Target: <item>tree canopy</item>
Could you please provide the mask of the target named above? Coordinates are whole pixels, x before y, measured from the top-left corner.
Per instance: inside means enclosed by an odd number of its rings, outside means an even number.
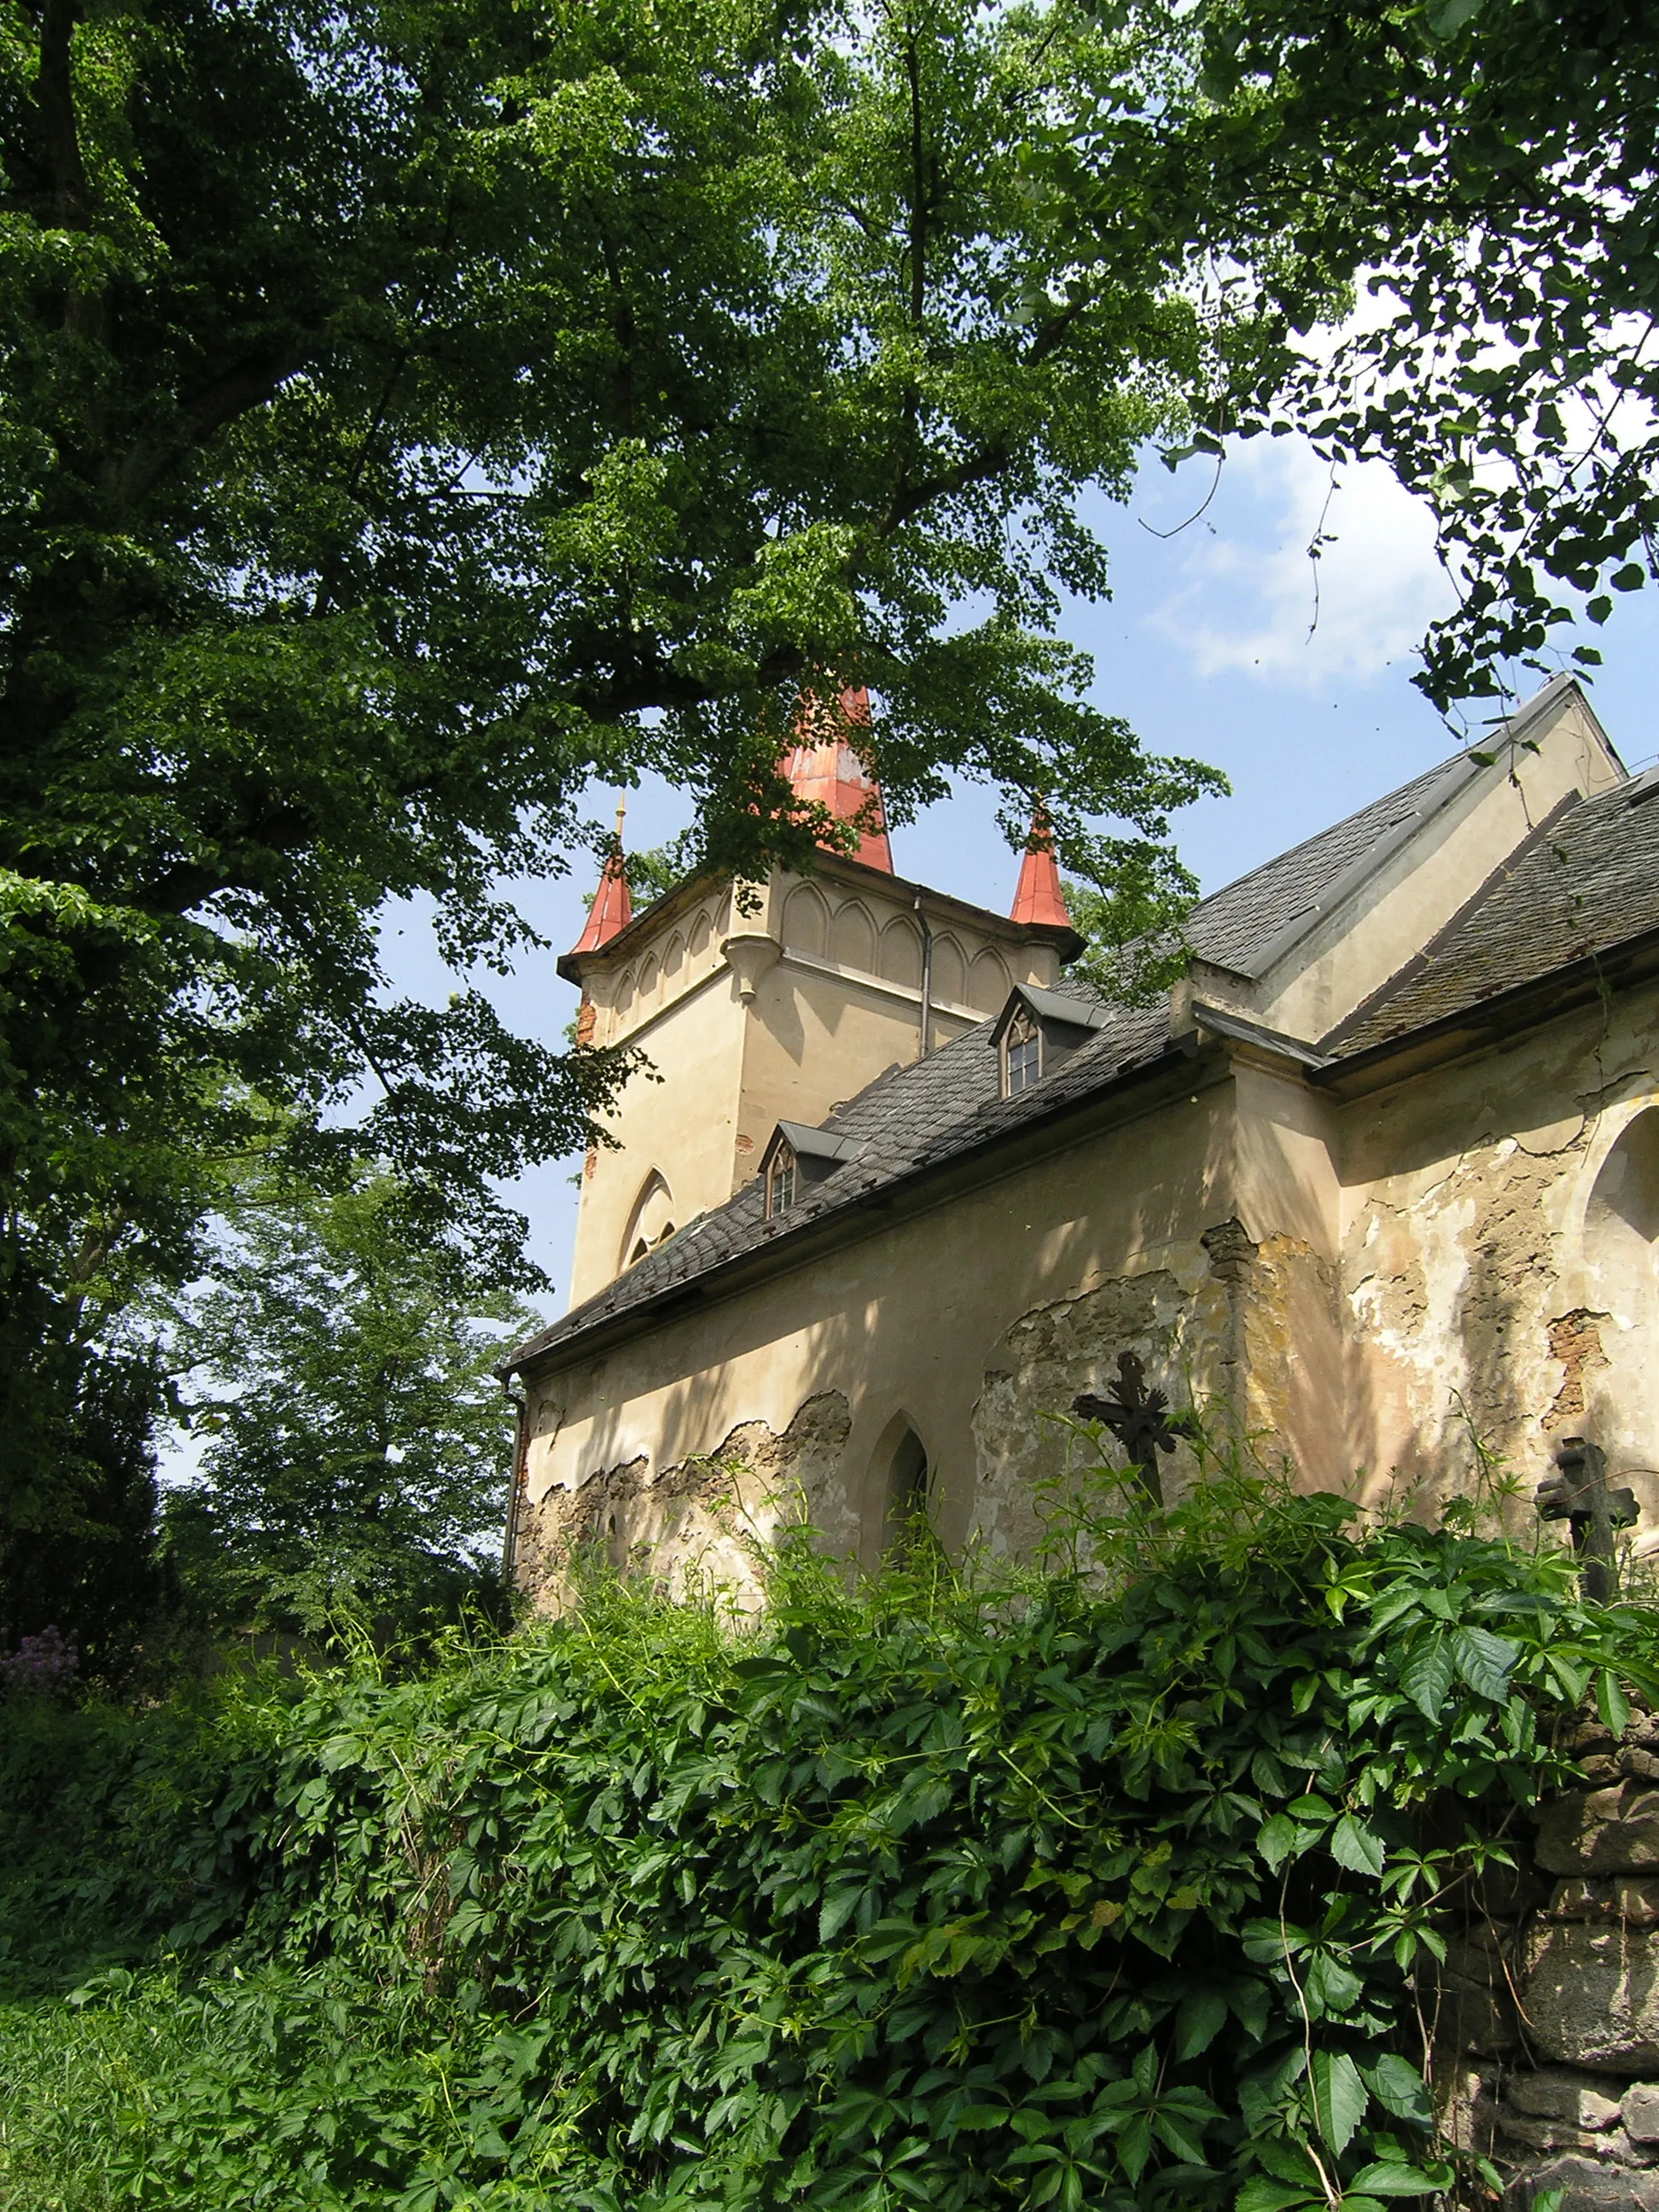
[[[1194,295],[1224,302],[1250,342],[1233,347],[1182,452],[1221,454],[1227,433],[1304,430],[1334,462],[1381,457],[1432,510],[1459,605],[1426,639],[1419,684],[1442,711],[1504,692],[1516,665],[1553,673],[1567,656],[1554,633],[1577,618],[1604,623],[1614,599],[1654,575],[1659,469],[1659,365],[1651,346],[1659,267],[1659,10],[1620,0],[1435,0],[1408,9],[1382,0],[1218,0],[1197,11],[1155,3],[1102,15],[1135,22],[1164,58],[1158,99],[1139,114],[1109,79],[1062,145],[1038,149],[1037,162],[1071,222],[1082,268],[1115,266],[1127,229],[1154,225],[1188,240]],[[1570,658],[1593,669],[1600,653],[1580,644]]]
[[[503,1290],[470,1293],[445,1255],[424,1242],[398,1182],[363,1162],[345,1188],[323,1197],[265,1174],[246,1177],[209,1279],[179,1304],[167,1339],[182,1407],[198,1449],[200,1480],[170,1489],[162,1504],[163,1541],[189,1619],[210,1630],[279,1627],[325,1632],[343,1613],[419,1626],[424,1615],[495,1600],[517,1411],[494,1369],[507,1344],[536,1327],[538,1316]]]
[[[475,988],[434,1011],[384,987],[375,919],[387,896],[428,896],[453,961],[503,964],[534,942],[499,890],[580,849],[584,785],[660,769],[696,798],[704,856],[726,867],[811,846],[775,764],[799,690],[825,667],[881,691],[880,768],[897,814],[961,771],[1065,796],[1070,817],[1114,812],[1154,840],[1206,772],[1143,756],[1123,723],[1086,702],[1087,663],[1057,640],[1058,590],[1102,591],[1104,556],[1076,514],[1082,485],[1125,486],[1146,436],[1176,432],[1207,336],[1170,278],[1177,247],[1084,283],[1027,173],[1030,145],[1068,113],[1079,70],[1104,70],[1116,35],[1068,8],[982,12],[956,0],[860,17],[763,0],[607,0],[607,4],[151,0],[95,10],[47,0],[5,10],[0,71],[7,280],[0,306],[0,957],[7,1033],[0,1073],[0,1360],[14,1527],[49,1519],[98,1456],[85,1383],[136,1281],[189,1278],[222,1164],[267,1139],[273,1110],[316,1172],[364,1147],[389,1160],[447,1234],[505,1280],[524,1273],[495,1182],[579,1144],[618,1066],[510,1036]]]

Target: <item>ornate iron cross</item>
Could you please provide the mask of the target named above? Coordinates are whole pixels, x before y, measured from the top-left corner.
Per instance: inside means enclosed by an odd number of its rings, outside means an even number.
[[[1165,1392],[1146,1385],[1143,1362],[1133,1350],[1125,1350],[1118,1356],[1116,1395],[1108,1399],[1085,1392],[1074,1398],[1073,1410],[1079,1417],[1099,1421],[1115,1437],[1155,1503],[1161,1506],[1164,1503],[1157,1458],[1158,1451],[1173,1452],[1178,1441],[1168,1417],[1169,1401]]]

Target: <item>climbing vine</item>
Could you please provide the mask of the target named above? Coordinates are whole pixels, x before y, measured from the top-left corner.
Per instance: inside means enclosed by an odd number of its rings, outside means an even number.
[[[131,2202],[263,2202],[388,2206],[785,2207],[849,2212],[915,2207],[1362,2212],[1413,2195],[1487,2202],[1499,2179],[1436,2131],[1436,1968],[1540,1796],[1571,1778],[1567,1729],[1587,1698],[1617,1731],[1632,1696],[1659,1695],[1659,1638],[1641,1604],[1581,1605],[1565,1556],[1452,1527],[1364,1526],[1342,1498],[1304,1496],[1235,1467],[1170,1511],[1074,1498],[1060,1553],[1040,1572],[959,1577],[923,1547],[905,1566],[855,1590],[800,1537],[772,1560],[770,1608],[757,1623],[600,1579],[567,1619],[398,1681],[368,1663],[277,1702],[177,1819],[185,1840],[165,1905],[178,1952],[166,2002],[205,2008],[183,2068],[198,2083],[131,2106],[118,2173]],[[261,2108],[312,2115],[287,2137],[253,2127],[228,2164],[223,2128],[243,2081]],[[146,2000],[130,1972],[86,1992],[76,2033]],[[277,2178],[305,2169],[313,2195],[283,2197]],[[108,1856],[94,1821],[76,1847]]]

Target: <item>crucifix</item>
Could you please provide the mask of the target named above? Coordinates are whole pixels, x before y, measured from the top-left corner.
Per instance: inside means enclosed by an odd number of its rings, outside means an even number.
[[[1155,1504],[1162,1507],[1164,1502],[1157,1460],[1158,1451],[1173,1452],[1178,1441],[1168,1417],[1168,1396],[1159,1389],[1146,1387],[1143,1362],[1133,1350],[1125,1350],[1118,1355],[1115,1396],[1107,1399],[1085,1392],[1073,1399],[1073,1412],[1079,1417],[1099,1421],[1115,1438]]]
[[[1540,1516],[1548,1521],[1569,1520],[1574,1548],[1582,1561],[1581,1576],[1583,1595],[1595,1602],[1606,1603],[1612,1596],[1616,1555],[1616,1530],[1636,1523],[1639,1509],[1633,1492],[1627,1487],[1612,1490],[1607,1486],[1606,1454],[1588,1438],[1563,1437],[1553,1457],[1558,1473],[1537,1486],[1536,1503]]]

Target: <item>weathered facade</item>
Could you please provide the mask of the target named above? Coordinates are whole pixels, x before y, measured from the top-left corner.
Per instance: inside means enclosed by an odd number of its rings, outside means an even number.
[[[1075,945],[1031,855],[1012,921],[901,882],[881,866],[828,856],[810,882],[779,876],[749,896],[695,880],[562,966],[584,988],[589,1034],[640,1042],[659,1080],[635,1078],[587,1168],[571,1314],[514,1355],[527,1403],[514,1547],[520,1577],[552,1600],[573,1540],[744,1584],[747,1538],[799,1504],[834,1546],[871,1563],[919,1498],[946,1545],[1029,1546],[1042,1482],[1060,1465],[1065,1432],[1042,1417],[1107,1384],[1125,1348],[1180,1402],[1196,1399],[1288,1457],[1308,1485],[1457,1488],[1474,1471],[1473,1435],[1531,1476],[1560,1433],[1593,1433],[1659,1532],[1659,781],[1630,780],[1575,685],[1559,681],[1517,716],[1486,761],[1462,756],[1204,902],[1190,921],[1190,973],[1156,1006],[1109,1006],[1061,974]]]

